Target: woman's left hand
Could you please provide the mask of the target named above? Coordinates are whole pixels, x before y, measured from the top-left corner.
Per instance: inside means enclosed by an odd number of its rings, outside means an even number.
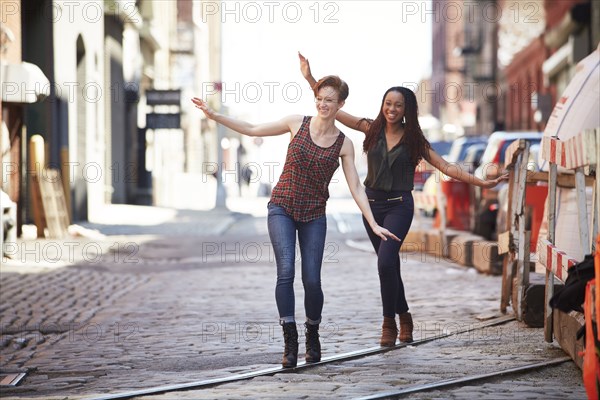
[[[484,188],[492,188],[499,184],[501,182],[506,181],[509,179],[509,175],[508,173],[504,173],[495,179],[491,180],[486,180],[485,183]]]
[[[389,230],[378,225],[376,225],[373,229],[372,227],[373,232],[382,239],[382,240],[387,241],[388,237],[399,242],[401,241],[398,237],[389,231]]]

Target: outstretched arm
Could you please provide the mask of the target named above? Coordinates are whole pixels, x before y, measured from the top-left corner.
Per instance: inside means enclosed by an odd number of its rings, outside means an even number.
[[[436,152],[432,149],[429,149],[428,157],[425,157],[428,162],[444,174],[460,181],[484,188],[490,188],[494,187],[499,183],[508,179],[508,174],[504,174],[493,180],[483,180],[469,173],[456,164],[452,164],[448,162]]]
[[[354,163],[354,148],[351,140],[346,137],[340,155],[342,159],[342,166],[349,188],[354,199],[358,206],[374,233],[384,240],[388,237],[397,241],[401,241],[398,237],[385,228],[382,227],[377,224],[371,210],[364,188],[360,182]]]
[[[357,130],[366,134],[370,128],[371,122],[364,118],[360,118],[352,115],[344,111],[339,110],[336,115],[336,120],[340,122],[347,127],[351,129]]]
[[[302,121],[302,116],[297,115],[289,116],[273,122],[258,124],[253,124],[220,114],[209,108],[205,101],[196,97],[191,100],[199,110],[203,111],[206,117],[235,131],[248,136],[273,136],[291,132],[296,132]]]
[[[336,115],[336,119],[344,125],[351,129],[357,130],[367,134],[370,124],[366,119],[362,119],[358,117],[352,115],[340,110]],[[299,56],[301,73],[313,89],[317,82],[315,78],[313,77],[308,59],[303,56],[299,51],[297,56]]]

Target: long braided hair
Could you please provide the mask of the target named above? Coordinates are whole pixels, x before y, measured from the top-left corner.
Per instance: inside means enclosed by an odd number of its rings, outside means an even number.
[[[420,126],[418,119],[418,106],[414,92],[406,87],[396,86],[388,89],[383,96],[382,102],[379,113],[375,120],[364,119],[359,122],[359,124],[366,120],[370,125],[363,144],[363,149],[366,153],[374,147],[382,130],[385,126],[386,122],[383,112],[383,107],[387,94],[392,91],[398,92],[403,95],[405,103],[404,108],[405,111],[404,122],[399,122],[404,125],[404,134],[402,139],[402,143],[406,144],[409,150],[412,163],[416,166],[419,162],[427,153],[431,146],[425,137]]]

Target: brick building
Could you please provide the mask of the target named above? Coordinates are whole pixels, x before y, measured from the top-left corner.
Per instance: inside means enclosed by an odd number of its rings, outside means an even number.
[[[598,46],[600,19],[600,2],[585,0],[568,0],[560,1],[538,0],[538,1],[518,3],[507,1],[499,1],[504,16],[499,22],[499,67],[501,72],[503,97],[500,105],[501,109],[497,119],[509,130],[543,130],[558,96],[563,92],[573,75],[576,64]],[[516,8],[517,3],[521,8]]]

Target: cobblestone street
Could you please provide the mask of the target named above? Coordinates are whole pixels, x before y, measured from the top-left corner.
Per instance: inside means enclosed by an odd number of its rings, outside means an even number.
[[[41,269],[8,262],[1,270],[2,321],[1,372],[28,372],[19,387],[2,387],[2,398],[95,398],[106,394],[203,380],[279,366],[283,344],[274,298],[275,269],[264,217],[240,213],[213,215],[207,212],[195,212],[171,224],[173,232],[160,227],[107,226],[115,235],[96,240],[99,257],[78,260],[71,266]],[[177,398],[356,398],[426,383],[505,369],[566,356],[557,344],[544,343],[542,329],[532,329],[516,321],[354,360],[323,365],[295,373],[276,374],[204,389],[169,393],[144,398],[170,399]],[[325,303],[321,333],[324,357],[377,347],[381,328],[379,287],[374,254],[351,244],[364,242],[366,235],[360,228],[360,215],[344,212],[343,206],[330,216],[323,272]],[[409,304],[415,320],[415,340],[430,338],[443,333],[473,327],[499,315],[500,277],[488,276],[431,255],[402,253],[403,273]],[[585,399],[580,370],[571,361],[522,374],[499,377],[480,383],[415,394],[410,398],[495,398]],[[301,281],[296,277],[296,316],[299,323],[303,321]],[[203,229],[191,234],[204,218]],[[338,228],[342,222],[348,232],[342,234]],[[301,337],[300,354],[305,348]]]

